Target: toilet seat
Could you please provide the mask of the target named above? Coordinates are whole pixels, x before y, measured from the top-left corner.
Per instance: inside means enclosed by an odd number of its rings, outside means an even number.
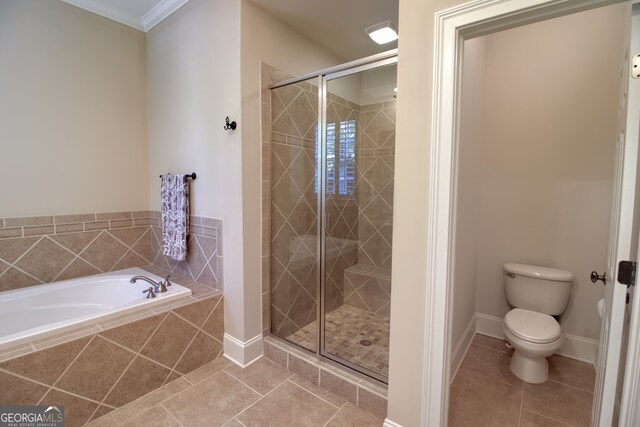
[[[516,308],[507,313],[504,320],[505,328],[515,336],[530,343],[544,344],[553,342],[559,339],[561,335],[561,329],[559,324],[552,316],[545,314],[523,309]]]

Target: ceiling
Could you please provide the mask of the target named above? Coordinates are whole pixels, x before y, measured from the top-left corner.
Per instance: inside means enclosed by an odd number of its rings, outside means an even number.
[[[387,20],[398,23],[398,0],[249,0],[272,16],[301,33],[345,60],[353,60],[392,49],[397,47],[397,41],[383,45],[378,45],[369,38],[364,29],[374,24]]]
[[[132,27],[142,31],[147,31],[172,13],[189,0],[61,0],[65,2]]]
[[[329,50],[344,60],[357,59],[397,47],[397,41],[380,46],[373,42],[364,31],[366,27],[388,20],[398,23],[398,0],[249,0],[275,18]],[[68,3],[140,30],[147,31],[175,11],[189,0],[62,0]]]

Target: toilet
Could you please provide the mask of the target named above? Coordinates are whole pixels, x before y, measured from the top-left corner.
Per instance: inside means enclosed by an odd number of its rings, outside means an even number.
[[[554,317],[563,313],[568,303],[573,282],[573,274],[568,271],[552,268],[512,263],[506,263],[504,267],[504,282],[507,301],[514,308],[505,315],[503,330],[509,342],[515,350],[512,356],[510,368],[514,375],[527,383],[544,383],[548,377],[548,363],[546,358],[558,351],[562,344],[561,327]]]

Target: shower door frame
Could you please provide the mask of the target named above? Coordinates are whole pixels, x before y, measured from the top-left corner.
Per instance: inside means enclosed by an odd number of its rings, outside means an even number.
[[[276,337],[299,347],[304,350],[340,364],[384,383],[388,383],[388,377],[375,372],[326,351],[324,343],[325,339],[325,300],[325,276],[326,258],[325,254],[326,242],[326,150],[327,82],[333,80],[350,75],[392,65],[398,63],[398,49],[388,51],[319,71],[285,80],[269,86],[270,90],[312,79],[317,77],[318,91],[318,167],[317,171],[320,184],[317,199],[317,234],[317,261],[316,296],[318,302],[316,319],[317,323],[317,345],[314,352],[282,337]]]
[[[325,254],[326,242],[326,227],[327,223],[326,208],[326,161],[327,97],[327,83],[332,80],[375,69],[396,64],[398,63],[397,53],[393,56],[358,66],[354,66],[347,69],[319,76],[319,122],[320,142],[318,158],[320,189],[318,196],[318,249],[319,258],[318,279],[318,335],[319,342],[318,347],[318,354],[385,383],[389,382],[387,377],[363,367],[353,362],[328,352],[325,348],[325,324],[326,258]]]

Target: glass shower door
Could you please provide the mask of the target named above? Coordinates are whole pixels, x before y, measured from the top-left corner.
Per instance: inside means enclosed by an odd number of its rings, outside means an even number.
[[[270,151],[271,173],[271,201],[270,205],[271,239],[270,277],[271,333],[316,353],[318,346],[318,252],[317,217],[318,204],[317,163],[318,128],[318,78],[271,89],[271,146]]]
[[[327,75],[322,86],[322,142],[319,155],[323,161],[320,175],[322,183],[320,208],[322,245],[321,250],[321,297],[320,342],[322,355],[384,381],[388,375],[389,323],[394,171],[396,59],[386,60],[332,75]]]

